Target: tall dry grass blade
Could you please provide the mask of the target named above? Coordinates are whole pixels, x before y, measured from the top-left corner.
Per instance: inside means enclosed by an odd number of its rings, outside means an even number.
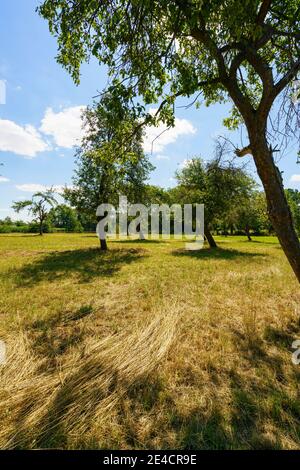
[[[12,347],[8,362],[1,372],[0,418],[8,424],[0,429],[0,445],[1,449],[21,447],[34,447],[50,440],[53,433],[59,433],[64,435],[85,433],[95,423],[101,422],[124,395],[137,381],[148,376],[165,357],[173,341],[178,316],[173,312],[160,314],[144,329],[137,328],[130,334],[113,335],[101,341],[95,342],[90,346],[81,359],[77,355],[66,365],[52,373],[41,372],[43,365],[30,351],[30,346],[26,337],[22,334]]]

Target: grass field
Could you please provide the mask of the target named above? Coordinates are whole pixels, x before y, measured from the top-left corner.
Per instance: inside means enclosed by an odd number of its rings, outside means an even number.
[[[97,239],[91,234],[52,234],[41,237],[34,235],[0,235],[0,311],[1,315],[0,338],[6,341],[8,356],[6,365],[0,367],[1,386],[0,397],[0,448],[52,448],[217,449],[300,448],[300,366],[291,364],[292,341],[300,338],[300,290],[275,238],[259,237],[248,243],[244,237],[218,238],[218,250],[185,251],[183,242],[111,242],[109,253],[100,253]]]

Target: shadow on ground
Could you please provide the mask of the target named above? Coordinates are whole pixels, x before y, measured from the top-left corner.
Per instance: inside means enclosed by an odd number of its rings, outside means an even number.
[[[57,357],[63,354],[71,347],[80,343],[85,338],[85,333],[84,322],[80,321],[94,315],[94,307],[90,304],[86,304],[74,311],[62,311],[50,317],[39,319],[28,325],[28,329],[27,334],[31,341],[31,347],[35,353],[43,358],[47,358],[50,359],[49,366],[55,366]]]
[[[88,249],[83,249],[68,251],[62,251],[52,252],[41,258],[26,265],[17,272],[17,278],[16,282],[19,287],[29,287],[41,281],[56,281],[65,277],[71,274],[77,275],[79,282],[84,283],[89,282],[98,277],[110,277],[117,273],[123,265],[127,265],[142,258],[145,254],[144,250],[136,248],[128,249],[112,249],[106,252],[102,252],[97,248],[92,248]]]
[[[147,440],[143,442],[144,448],[153,447],[153,439],[159,438],[159,448],[171,448],[197,450],[228,450],[232,449],[257,450],[282,450],[286,448],[286,438],[299,447],[300,439],[300,414],[299,393],[287,393],[282,383],[289,378],[285,370],[286,366],[282,359],[269,357],[266,353],[261,353],[257,351],[247,352],[250,367],[260,371],[269,371],[269,380],[252,382],[234,370],[224,372],[210,367],[210,381],[212,390],[216,390],[210,398],[207,408],[195,406],[186,413],[178,409],[171,393],[155,378],[150,378],[131,391],[131,404],[124,414],[120,413],[119,424],[123,423],[127,439],[127,445],[133,448],[140,448],[141,439],[140,434],[140,429],[137,422],[142,415],[147,423],[147,416],[160,416],[162,407],[165,411],[168,421],[154,421]],[[228,385],[227,407],[218,395],[218,391],[224,386],[225,381]],[[167,436],[176,436],[176,446],[172,446]],[[165,403],[161,403],[164,396]],[[201,394],[201,382],[199,393]]]
[[[171,253],[175,256],[183,256],[190,257],[198,259],[219,259],[230,260],[240,258],[246,258],[250,259],[256,257],[264,257],[269,256],[263,253],[254,253],[242,251],[234,249],[226,249],[218,247],[212,249],[208,248],[204,248],[199,250],[189,250],[181,249],[175,250]]]

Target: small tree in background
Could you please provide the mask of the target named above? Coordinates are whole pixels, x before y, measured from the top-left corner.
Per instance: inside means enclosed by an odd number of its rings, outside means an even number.
[[[60,204],[50,210],[47,220],[49,221],[52,226],[60,229],[64,229],[67,232],[82,232],[83,228],[78,218],[78,214],[74,209],[70,207],[65,204]]]
[[[255,198],[254,193],[252,196],[242,199],[229,210],[229,214],[226,218],[226,222],[229,222],[231,226],[235,226],[239,230],[243,230],[248,238],[248,241],[252,241],[250,230],[259,231],[260,227],[260,219],[258,209],[255,203]]]
[[[12,208],[18,213],[23,210],[27,210],[29,214],[32,215],[34,220],[38,223],[39,227],[39,234],[43,236],[43,226],[48,216],[49,212],[49,208],[54,207],[57,203],[57,202],[54,196],[54,190],[50,189],[43,192],[36,192],[30,200],[18,201],[13,203]]]
[[[194,158],[187,162],[184,168],[175,173],[179,185],[172,191],[174,200],[181,201],[185,203],[200,203],[204,204],[205,212],[205,217],[204,234],[211,248],[215,248],[217,246],[215,241],[211,232],[211,227],[214,221],[224,218],[236,201],[245,199],[255,183],[242,169],[237,167],[232,162],[222,163],[221,158],[221,154],[210,161],[205,163],[200,157]],[[217,151],[222,152],[222,148],[218,146]]]

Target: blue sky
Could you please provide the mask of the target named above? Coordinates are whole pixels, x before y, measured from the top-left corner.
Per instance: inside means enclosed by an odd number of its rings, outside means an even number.
[[[6,104],[0,104],[0,162],[5,163],[0,169],[0,219],[9,215],[16,217],[10,208],[12,201],[30,197],[35,190],[50,186],[60,187],[70,183],[74,166],[74,146],[80,135],[80,112],[83,107],[91,103],[98,91],[104,88],[107,80],[105,69],[94,62],[83,66],[81,83],[77,88],[69,76],[55,61],[56,51],[56,41],[49,33],[47,23],[38,16],[34,9],[40,2],[36,0],[1,0],[0,35],[1,52],[0,59],[0,79],[6,83]],[[220,134],[229,133],[222,127],[222,120],[228,113],[228,105],[184,109],[180,106],[187,104],[186,99],[178,103],[175,128],[165,133],[151,146],[152,139],[162,131],[150,129],[144,146],[156,168],[151,177],[151,183],[168,187],[174,184],[173,176],[179,165],[194,155],[201,155],[207,159],[212,155],[215,137]],[[292,146],[281,159],[279,165],[282,170],[286,186],[300,189],[300,166],[296,164],[296,148]],[[232,133],[228,136],[235,144],[240,145],[240,133]],[[256,173],[249,157],[249,169]]]

